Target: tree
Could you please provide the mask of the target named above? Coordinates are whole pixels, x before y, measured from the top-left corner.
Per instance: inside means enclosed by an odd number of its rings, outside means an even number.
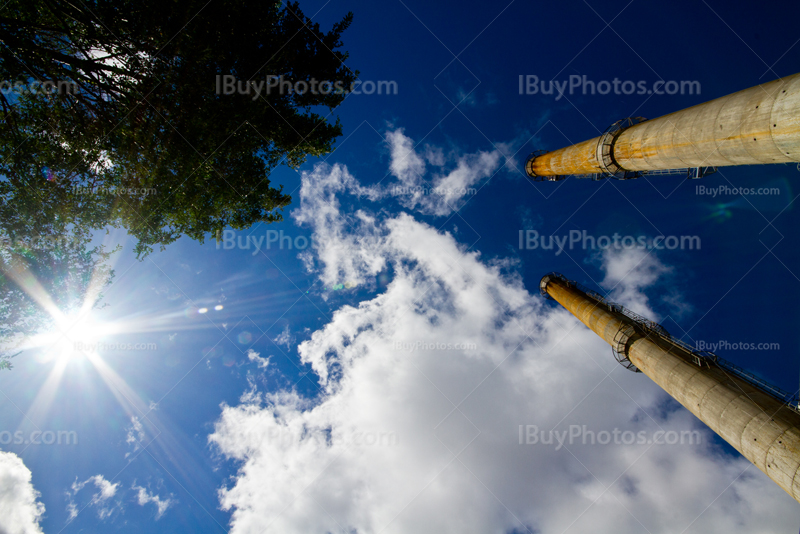
[[[91,0],[73,3],[63,0],[10,0],[0,12],[0,77],[5,88],[14,85],[40,88],[0,96],[3,118],[0,145],[0,174],[4,174],[8,201],[58,194],[60,216],[79,226],[123,226],[138,239],[136,251],[141,256],[184,235],[200,240],[227,227],[246,228],[255,223],[281,220],[280,210],[292,199],[279,188],[271,187],[268,175],[282,161],[295,168],[308,157],[328,153],[342,130],[339,121],[328,121],[329,113],[345,99],[358,74],[346,68],[340,37],[353,18],[349,13],[326,34],[301,12],[297,3],[188,0],[177,2],[158,0]],[[221,94],[219,80],[236,80],[234,94]],[[265,85],[283,81],[282,91]],[[96,195],[98,188],[121,194]]]

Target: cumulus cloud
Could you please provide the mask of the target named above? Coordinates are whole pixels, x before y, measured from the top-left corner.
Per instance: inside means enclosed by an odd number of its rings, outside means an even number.
[[[439,217],[449,215],[461,208],[466,202],[483,184],[503,167],[512,172],[516,164],[512,148],[519,140],[508,143],[498,143],[493,151],[481,151],[471,154],[446,154],[442,148],[427,144],[418,150],[413,139],[405,135],[402,127],[386,133],[386,139],[390,154],[389,173],[393,178],[371,186],[363,186],[342,166],[321,166],[313,171],[314,179],[303,181],[300,197],[302,202],[301,209],[293,213],[299,223],[308,223],[310,218],[335,222],[332,218],[339,216],[339,196],[345,194],[371,201],[392,198],[403,207],[421,214]],[[353,228],[372,219],[361,220],[362,212],[355,212],[345,225],[328,231],[322,227],[316,227],[322,233],[316,237],[334,243],[340,243]],[[337,263],[330,250],[318,251],[321,260],[333,264]],[[317,191],[310,189],[311,185],[323,188]],[[307,253],[303,259],[307,262],[312,261]],[[321,211],[310,210],[310,205]]]
[[[469,251],[452,236],[404,214],[393,216],[342,207],[346,195],[359,195],[359,187],[344,166],[320,166],[304,174],[298,220],[314,229],[313,263],[323,281],[351,279],[364,281],[391,266],[393,277],[383,291],[354,305],[341,305],[327,325],[298,347],[300,356],[315,372],[323,393],[311,400],[290,389],[243,395],[238,406],[224,405],[210,440],[224,456],[237,463],[239,472],[219,493],[222,508],[232,512],[231,533],[382,532],[386,533],[507,532],[743,532],[788,531],[796,527],[796,503],[744,459],[723,453],[688,411],[667,402],[666,395],[646,377],[628,372],[612,360],[610,348],[563,309],[529,292],[503,261],[490,262]],[[642,312],[647,301],[639,292],[669,269],[655,259],[607,258],[605,280],[627,304]],[[425,163],[402,137],[396,143],[410,160],[391,159],[398,178],[420,170]],[[692,432],[690,443],[659,444],[658,436]]]
[[[31,482],[31,472],[24,464],[21,458],[14,453],[0,451],[0,534],[41,534],[42,530],[38,524],[45,511],[44,505],[38,501],[40,494],[33,486]]]
[[[72,521],[79,513],[82,509],[90,506],[96,508],[98,516],[101,520],[105,520],[111,516],[117,507],[114,503],[108,502],[115,496],[120,483],[113,484],[102,476],[98,474],[89,478],[82,482],[75,481],[71,487],[71,491],[67,492],[69,503],[67,509],[69,514],[68,521]],[[75,503],[74,498],[90,481],[98,491],[94,493],[88,503],[79,509],[78,505]]]
[[[315,228],[313,250],[307,250],[301,256],[310,270],[321,266],[321,280],[328,286],[347,283],[358,285],[366,282],[365,276],[383,269],[387,262],[378,252],[379,239],[376,235],[375,218],[362,210],[349,214],[340,212],[339,194],[358,192],[354,178],[343,165],[328,167],[320,165],[301,184],[300,209],[293,211],[296,222]],[[356,256],[347,256],[356,251]]]
[[[133,490],[137,491],[137,501],[140,506],[143,506],[149,503],[152,503],[156,505],[156,520],[160,519],[166,511],[174,502],[171,498],[162,498],[154,493],[150,493],[147,489],[141,486],[136,486],[135,483],[132,487]]]

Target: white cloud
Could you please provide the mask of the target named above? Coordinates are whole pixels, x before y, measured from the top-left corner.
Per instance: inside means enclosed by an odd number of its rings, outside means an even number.
[[[316,372],[322,392],[313,402],[292,391],[248,392],[237,406],[224,406],[210,441],[240,466],[235,479],[219,493],[222,508],[233,512],[231,533],[348,531],[396,533],[535,532],[750,532],[789,531],[797,524],[796,502],[742,458],[728,456],[712,444],[712,438],[685,409],[664,409],[666,395],[647,378],[624,370],[613,361],[609,347],[564,310],[527,291],[518,276],[506,274],[503,261],[487,262],[445,234],[406,215],[379,217],[364,210],[343,214],[337,196],[360,188],[344,167],[334,165],[304,174],[298,219],[313,227],[318,255],[313,261],[325,283],[346,278],[365,280],[391,265],[394,277],[382,293],[355,305],[338,308],[330,322],[298,347],[301,358]],[[701,444],[684,445],[556,443],[519,444],[533,427],[546,433],[553,428],[563,439],[571,429],[653,438],[658,431],[697,431]],[[641,312],[648,301],[637,292],[669,269],[655,260],[608,257],[605,283],[617,284],[620,298]]]
[[[366,282],[366,278],[383,269],[386,264],[384,258],[377,254],[378,239],[374,236],[374,218],[359,209],[353,214],[341,213],[337,193],[358,191],[359,186],[355,185],[355,180],[344,166],[337,165],[329,167],[320,165],[316,167],[308,179],[303,180],[300,196],[300,208],[294,211],[293,215],[298,223],[312,226],[315,230],[313,252],[309,250],[302,256],[308,267],[312,268],[318,263],[322,265],[321,279],[328,286],[347,283],[360,285]],[[352,251],[357,251],[357,256],[348,256]],[[358,228],[362,229],[356,233],[352,231]]]
[[[448,161],[441,150],[427,145],[422,155],[416,152],[412,139],[404,134],[401,128],[386,134],[390,150],[390,172],[400,182],[390,188],[391,195],[396,196],[402,206],[427,215],[445,216],[459,209],[465,202],[465,198],[475,194],[478,185],[493,175],[505,160],[499,150],[463,155],[454,158],[455,167],[448,172],[438,171],[427,177],[425,160],[442,169]]]
[[[256,362],[259,368],[265,368],[269,365],[271,356],[264,358],[260,357],[260,353],[258,353],[251,349],[249,349],[246,354],[249,360]]]
[[[113,484],[102,476],[98,474],[89,478],[82,482],[75,481],[71,487],[71,492],[67,492],[69,500],[67,509],[69,513],[68,521],[72,521],[77,516],[81,509],[89,506],[96,507],[98,516],[102,520],[106,519],[111,516],[117,507],[107,501],[115,496],[120,483]],[[97,489],[97,493],[93,494],[90,501],[80,509],[73,499],[90,481]]]
[[[657,321],[661,319],[652,309],[646,296],[642,290],[653,284],[665,274],[669,273],[673,270],[662,263],[653,251],[636,248],[628,248],[614,249],[609,247],[603,251],[602,264],[606,275],[601,285],[611,290],[609,297],[616,302],[643,316]]]
[[[386,133],[391,155],[390,172],[399,181],[399,185],[375,186],[365,187],[360,185],[343,165],[319,165],[303,180],[300,195],[300,208],[292,213],[298,224],[311,226],[315,230],[313,250],[308,250],[300,255],[310,271],[322,265],[321,280],[328,287],[341,284],[350,287],[362,285],[387,266],[386,258],[378,251],[385,227],[378,225],[374,215],[358,208],[353,212],[346,212],[341,209],[340,197],[347,195],[362,199],[379,200],[390,195],[405,207],[426,215],[446,216],[463,205],[467,197],[473,195],[480,183],[494,174],[505,160],[498,150],[448,158],[440,148],[425,146],[422,156],[414,150],[413,140],[405,136],[402,128]],[[449,161],[454,161],[454,168],[448,171],[438,171],[426,180],[426,159],[436,167],[442,167]]]
[[[273,341],[278,345],[284,345],[287,349],[291,349],[291,345],[294,341],[294,337],[290,333],[288,324],[286,325],[283,330]]]
[[[340,222],[332,218],[341,216],[338,196],[344,193],[373,201],[391,197],[404,207],[422,214],[440,217],[449,215],[463,206],[469,197],[475,195],[479,187],[503,166],[509,171],[515,171],[515,162],[512,147],[518,140],[511,143],[498,143],[495,150],[463,155],[455,154],[446,155],[441,147],[426,145],[418,152],[415,148],[413,139],[405,135],[402,128],[398,128],[385,134],[390,153],[389,172],[397,181],[388,180],[372,186],[361,186],[344,166],[315,166],[314,179],[304,181],[301,190],[301,209],[292,213],[300,224],[325,220],[328,225]],[[328,230],[324,226],[314,225],[321,233],[316,239],[331,242],[339,242],[355,225],[372,220],[362,221],[363,212],[359,211],[349,217],[345,224],[337,224],[335,229]],[[319,252],[321,261],[331,260],[329,247]],[[320,190],[310,189],[312,183]],[[428,164],[434,169],[428,172]],[[305,254],[307,262],[312,260]],[[308,208],[313,205],[315,210]]]
[[[425,144],[425,160],[430,164],[434,166],[441,167],[445,165],[447,161],[444,154],[443,148]]]
[[[133,445],[133,451],[126,453],[125,457],[127,458],[134,453],[141,449],[141,444],[145,438],[145,434],[143,426],[140,420],[135,416],[131,416],[131,425],[127,428],[126,441],[129,445]]]
[[[45,510],[44,505],[38,501],[40,494],[33,486],[31,482],[31,472],[24,464],[21,458],[14,453],[0,451],[0,534],[41,534],[42,530],[38,524]]]
[[[146,488],[140,486],[136,486],[134,482],[132,489],[137,491],[137,501],[140,506],[143,506],[149,503],[152,503],[156,505],[156,520],[160,519],[166,511],[174,502],[171,498],[164,498],[164,499],[153,493],[148,492]]]
[[[404,185],[414,185],[418,183],[421,178],[425,173],[425,160],[415,151],[413,140],[404,134],[402,129],[397,129],[387,133],[386,137],[390,150],[390,172]],[[429,148],[427,153],[434,156],[434,161],[441,161],[438,165],[444,165],[443,154],[436,152],[433,148]]]

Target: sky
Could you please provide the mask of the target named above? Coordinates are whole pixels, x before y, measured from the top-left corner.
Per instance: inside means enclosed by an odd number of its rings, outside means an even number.
[[[523,174],[524,159],[534,150],[551,150],[592,138],[623,117],[656,117],[799,71],[798,6],[786,3],[754,9],[745,2],[458,2],[302,0],[302,10],[326,29],[351,10],[355,21],[342,38],[349,68],[360,71],[361,89],[336,110],[345,131],[331,154],[309,160],[297,170],[282,166],[270,178],[293,196],[281,222],[223,234],[221,242],[182,239],[138,262],[124,231],[97,236],[97,241],[124,247],[112,258],[116,275],[93,318],[99,326],[83,341],[99,344],[80,358],[57,359],[40,349],[17,355],[13,370],[0,372],[0,532],[440,533],[444,532],[553,533],[797,532],[800,509],[795,501],[646,377],[618,366],[606,344],[557,304],[540,297],[541,276],[555,270],[656,321],[683,341],[706,348],[789,392],[798,390],[800,266],[797,234],[800,167],[793,165],[728,167],[694,182],[676,174],[623,181],[532,183]],[[696,82],[694,94],[583,94],[582,87],[544,95],[540,82],[582,80],[593,82],[629,81],[652,89],[657,82]],[[659,236],[697,245],[679,247],[601,248],[590,243],[615,234],[648,244]],[[379,82],[394,82],[397,91],[378,93]]]

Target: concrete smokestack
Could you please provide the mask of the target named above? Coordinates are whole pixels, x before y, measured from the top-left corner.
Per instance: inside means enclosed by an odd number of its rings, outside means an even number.
[[[800,162],[800,73],[751,88],[651,120],[639,118],[621,120],[600,136],[562,149],[530,156],[526,164],[526,173],[533,179],[553,181],[571,175],[621,176],[627,172],[629,177],[657,170],[795,162]]]
[[[542,294],[557,301],[611,346],[618,361],[628,368],[645,374],[767,475],[800,503],[800,417],[795,398],[785,393],[710,353],[702,353],[674,339],[659,325],[639,316],[566,278],[556,272],[542,278],[540,285]]]

